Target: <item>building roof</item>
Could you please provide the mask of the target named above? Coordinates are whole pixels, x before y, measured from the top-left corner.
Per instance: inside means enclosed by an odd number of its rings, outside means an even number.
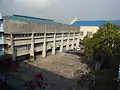
[[[13,16],[9,16],[8,19],[15,20],[25,21],[36,22],[40,22],[53,24],[66,25],[68,24],[63,24],[50,19],[46,19],[35,17],[28,16],[18,15],[11,15]]]
[[[110,22],[116,25],[120,26],[120,20],[98,20],[96,21],[78,21],[74,22],[71,26],[99,26],[103,25],[108,22]]]

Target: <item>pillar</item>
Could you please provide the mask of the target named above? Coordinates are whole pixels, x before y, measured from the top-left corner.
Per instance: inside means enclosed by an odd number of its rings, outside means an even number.
[[[34,61],[35,60],[34,51],[35,51],[34,44],[34,32],[32,32],[31,39],[31,44],[30,57],[31,61]]]
[[[43,46],[42,57],[46,57],[46,47],[47,49],[46,44],[46,33],[44,33],[44,39]]]
[[[63,46],[64,42],[63,44],[64,38],[64,33],[62,33],[61,42],[60,48],[60,52],[63,52]]]
[[[56,51],[56,33],[54,33],[53,43],[52,54],[53,55],[55,55]]]
[[[79,47],[80,39],[80,32],[78,35],[77,42],[76,46]]]
[[[69,41],[70,33],[68,33],[68,37],[67,41],[66,50],[69,50]]]
[[[12,60],[15,61],[16,59],[15,48],[14,37],[12,33],[11,34],[11,48]]]
[[[74,49],[75,37],[75,33],[74,31],[73,36],[72,47],[72,49]]]

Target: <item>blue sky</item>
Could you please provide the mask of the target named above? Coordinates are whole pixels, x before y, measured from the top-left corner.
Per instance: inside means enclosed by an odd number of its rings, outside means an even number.
[[[71,20],[76,16],[77,16],[79,20],[116,20],[120,19],[120,0],[0,0],[0,12],[6,14],[6,13],[13,14],[13,13],[17,14],[33,16],[45,18],[48,18],[65,23],[70,23]]]

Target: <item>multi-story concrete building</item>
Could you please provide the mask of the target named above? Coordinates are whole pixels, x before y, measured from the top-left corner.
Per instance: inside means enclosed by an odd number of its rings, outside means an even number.
[[[116,25],[120,26],[120,20],[108,20],[104,21],[100,20],[94,21],[77,21],[79,20],[75,21],[76,20],[75,18],[74,22],[72,22],[71,26],[79,26],[80,28],[80,33],[82,37],[81,39],[82,39],[87,35],[91,36],[92,35],[97,32],[100,26],[106,24],[104,23],[110,22]]]
[[[59,23],[52,20],[46,19],[44,19],[32,17],[17,15],[14,15],[10,16],[4,16],[3,24],[4,34],[4,43],[7,44],[8,44],[8,48],[5,49],[5,53],[6,52],[12,55],[12,58],[13,60],[20,59],[21,56],[27,55],[30,56],[34,61],[35,55],[35,54],[39,52],[42,56],[42,57],[46,57],[49,51],[53,55],[57,54],[56,53],[56,50],[59,50],[59,52],[64,52],[62,51],[72,49],[76,46],[79,47],[80,39],[81,38],[80,33],[80,27],[75,26],[71,26],[64,24]]]

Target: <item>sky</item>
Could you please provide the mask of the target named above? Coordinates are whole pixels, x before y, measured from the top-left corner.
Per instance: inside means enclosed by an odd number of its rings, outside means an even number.
[[[0,0],[0,12],[6,14],[15,14],[31,16],[43,18],[54,19],[52,20],[58,21],[69,24],[74,18],[75,17],[77,17],[79,21],[80,20],[117,20],[119,19],[120,21],[120,0]]]

